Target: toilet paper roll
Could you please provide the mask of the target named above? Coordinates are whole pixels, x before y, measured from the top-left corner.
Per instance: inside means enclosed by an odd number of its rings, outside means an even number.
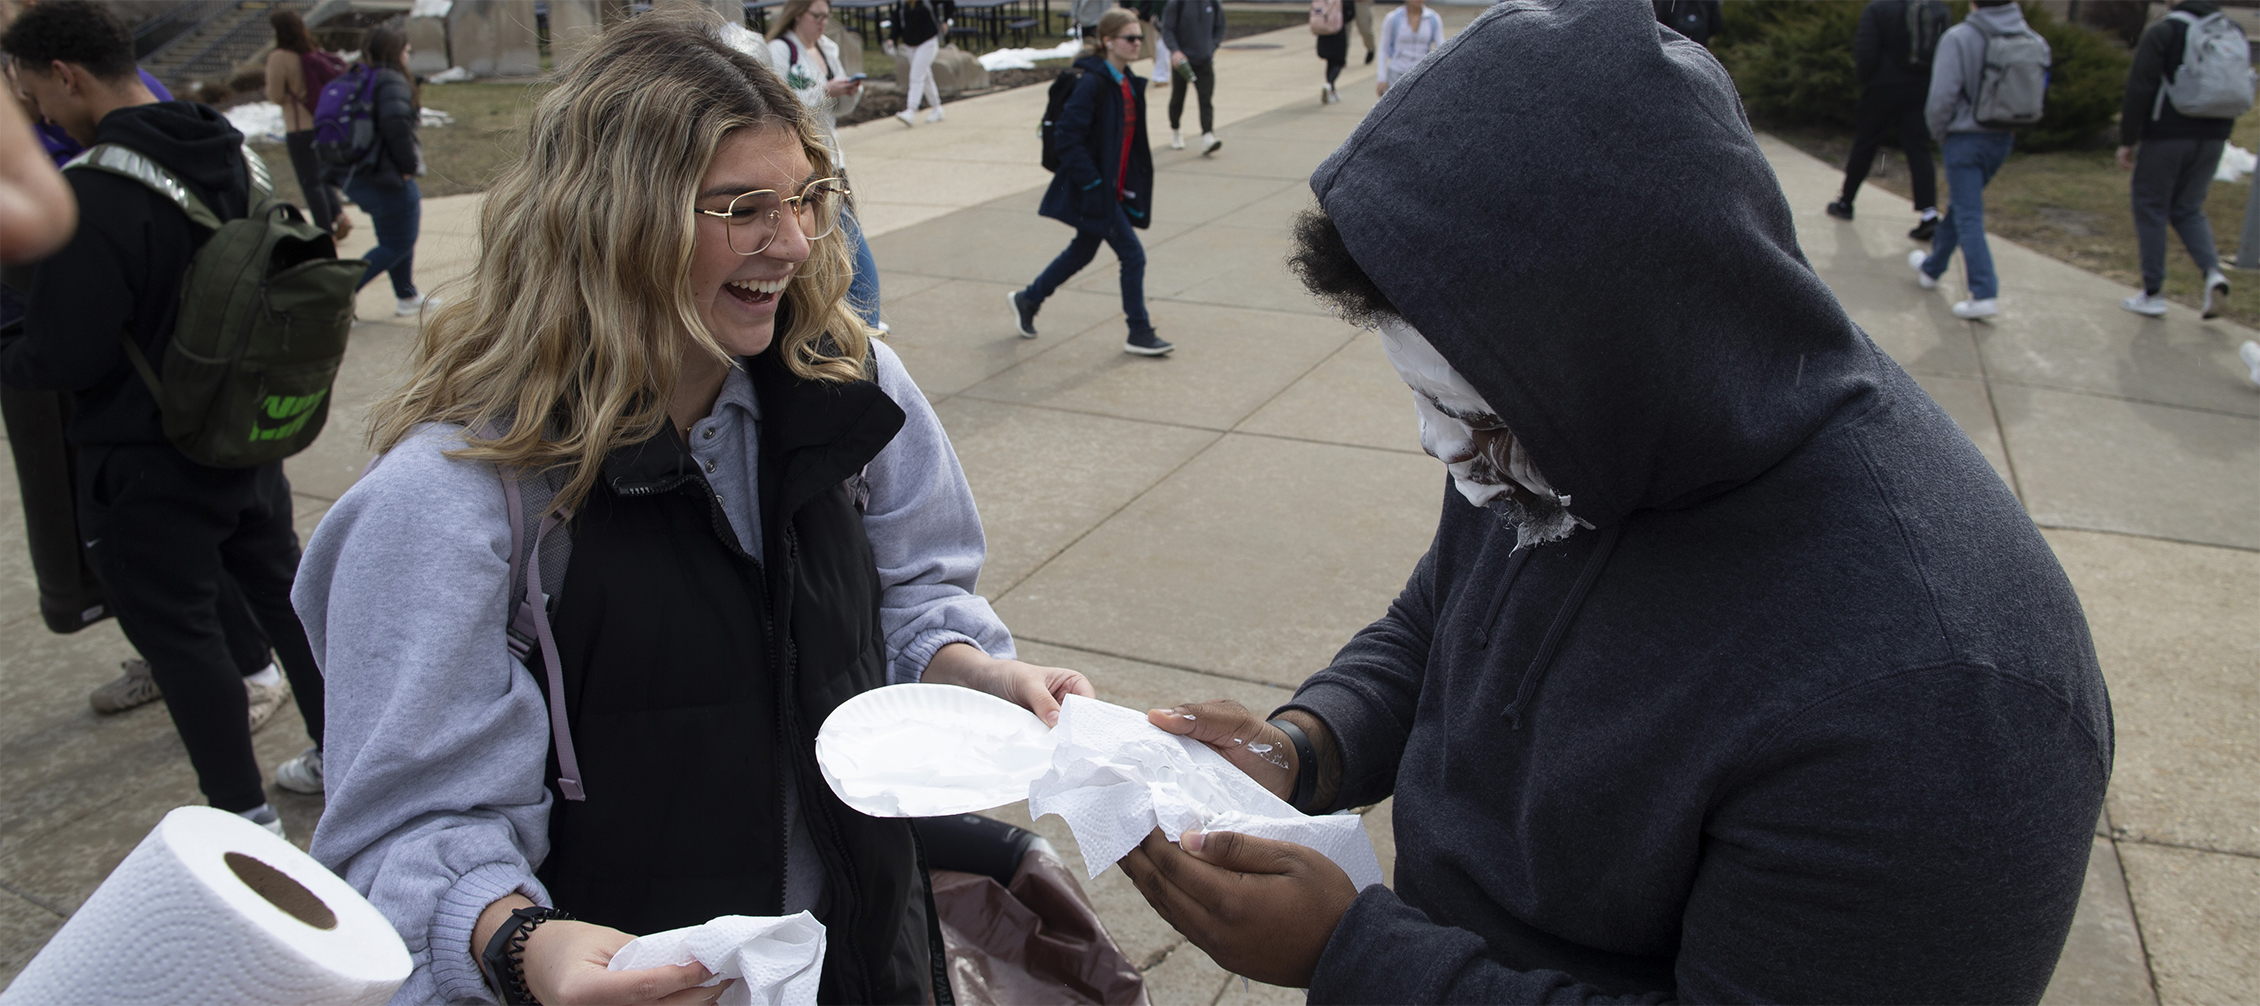
[[[350,886],[296,847],[238,815],[206,807],[175,808],[101,884],[0,996],[0,1006],[89,1003],[384,1004],[411,972],[410,956],[389,922]]]

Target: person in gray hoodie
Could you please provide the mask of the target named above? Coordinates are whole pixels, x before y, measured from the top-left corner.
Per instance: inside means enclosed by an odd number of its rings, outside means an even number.
[[[1169,107],[1172,149],[1184,149],[1181,124],[1187,90],[1198,92],[1198,115],[1202,132],[1201,145],[1203,155],[1213,154],[1221,145],[1214,132],[1213,92],[1214,88],[1213,57],[1225,39],[1226,14],[1219,0],[1178,0],[1168,3],[1160,20],[1162,37],[1170,53],[1173,71]]]
[[[2108,699],[2078,599],[2030,517],[1956,424],[1849,319],[1798,247],[1791,213],[1725,71],[1702,47],[1657,27],[1647,5],[1627,0],[1515,0],[1497,5],[1391,89],[1310,181],[1319,207],[1298,223],[1293,262],[1322,301],[1373,326],[1421,412],[1424,446],[1447,465],[1433,540],[1396,599],[1267,721],[1226,702],[1152,711],[1156,726],[1204,741],[1308,813],[1394,800],[1395,885],[1355,889],[1331,862],[1300,846],[1225,833],[1151,836],[1121,864],[1154,908],[1227,970],[1308,991],[1310,1002],[2035,1002],[2047,985],[2077,906],[2113,754]]]
[[[1988,38],[2029,32],[2019,6],[2011,0],[1975,0],[1966,18],[1943,34],[1934,57],[1925,114],[1932,138],[1941,141],[1950,204],[1943,225],[1936,231],[1930,252],[1912,251],[1908,258],[1923,289],[1934,289],[1958,248],[1964,255],[1968,298],[1952,305],[1953,316],[1969,320],[1997,316],[1999,284],[1985,236],[1983,190],[2004,164],[2013,146],[2014,133],[1978,124],[1973,112],[1984,75]]]

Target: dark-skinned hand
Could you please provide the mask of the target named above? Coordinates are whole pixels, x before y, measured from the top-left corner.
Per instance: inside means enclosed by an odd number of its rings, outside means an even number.
[[[1148,711],[1149,722],[1162,730],[1207,744],[1261,785],[1284,800],[1291,799],[1297,769],[1295,749],[1283,731],[1271,725],[1236,701],[1217,700]]]
[[[1183,832],[1180,844],[1169,842],[1157,829],[1120,861],[1125,872],[1159,915],[1220,965],[1235,973],[1274,985],[1305,988],[1333,932],[1359,892],[1342,869],[1318,852],[1300,845],[1228,832]]]

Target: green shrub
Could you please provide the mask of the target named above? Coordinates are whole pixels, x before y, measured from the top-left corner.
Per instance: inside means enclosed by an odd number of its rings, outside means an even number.
[[[1854,128],[1860,87],[1855,77],[1853,41],[1862,4],[1829,0],[1739,0],[1725,4],[1725,26],[1714,42],[1714,51],[1732,75],[1751,115],[1760,122],[1796,126]],[[2110,38],[2084,26],[2058,22],[2035,3],[2024,3],[2027,21],[2049,41],[2054,59],[2044,121],[2018,133],[2017,149],[2028,151],[2055,149],[2088,141],[2113,123],[2131,57]],[[1967,4],[1953,3],[1956,22],[1963,16]]]

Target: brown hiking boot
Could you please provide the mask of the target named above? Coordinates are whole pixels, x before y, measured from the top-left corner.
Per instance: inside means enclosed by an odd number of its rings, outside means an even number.
[[[94,690],[89,697],[90,706],[98,713],[112,714],[128,710],[161,698],[161,691],[153,679],[149,665],[144,659],[137,657],[120,662],[123,676]]]

